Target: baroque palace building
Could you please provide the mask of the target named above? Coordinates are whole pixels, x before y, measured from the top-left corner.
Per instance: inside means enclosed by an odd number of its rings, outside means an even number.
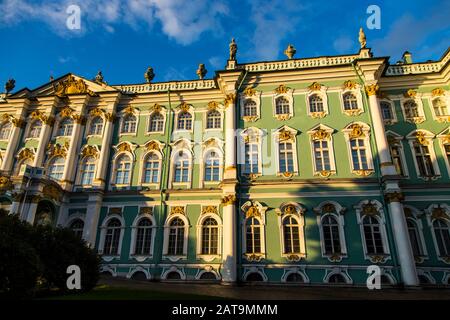
[[[236,58],[237,46],[233,39],[225,70],[216,71],[213,79],[205,79],[206,69],[202,64],[197,71],[198,80],[155,82],[152,67],[145,72],[146,84],[107,85],[100,71],[93,81],[69,73],[34,90],[24,89],[12,93],[14,80],[8,82],[0,103],[0,171],[1,209],[31,223],[60,225],[71,228],[101,255],[103,272],[118,276],[156,280],[287,283],[366,285],[368,265],[377,265],[381,270],[383,285],[450,285],[450,49],[437,61],[413,63],[408,51],[397,64],[389,64],[388,57],[375,57],[366,45],[364,33],[360,30],[360,52],[350,55],[294,59],[295,49],[291,44],[286,50],[287,60],[239,64]]]

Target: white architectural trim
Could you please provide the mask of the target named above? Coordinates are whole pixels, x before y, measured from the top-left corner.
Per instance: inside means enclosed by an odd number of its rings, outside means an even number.
[[[221,277],[220,273],[211,266],[210,265],[206,265],[203,269],[198,268],[197,272],[195,276],[195,280],[198,280],[205,281],[205,279],[201,279],[201,276],[205,273],[211,273],[215,275],[216,279],[217,280],[221,280],[222,277]]]
[[[342,276],[346,282],[347,285],[352,284],[353,284],[353,281],[348,272],[346,268],[336,267],[337,268],[329,269],[325,270],[325,275],[323,279],[323,282],[328,284],[331,277],[332,276],[337,274]]]
[[[307,254],[306,250],[305,229],[305,221],[304,216],[306,209],[300,204],[296,202],[283,202],[280,207],[276,209],[280,237],[279,238],[280,240],[281,256],[291,261],[295,261],[296,262],[302,259],[306,258]],[[300,252],[292,253],[287,253],[285,246],[285,237],[283,221],[291,217],[295,219],[299,228],[299,232]]]
[[[386,131],[387,141],[388,139],[388,145],[390,149],[391,159],[392,157],[391,146],[397,146],[400,153],[401,167],[402,165],[403,175],[405,177],[409,177],[409,172],[406,159],[405,152],[402,140],[404,139],[404,137],[390,130]]]
[[[424,210],[426,214],[426,218],[431,232],[437,258],[439,260],[447,264],[450,264],[450,257],[441,255],[439,248],[434,230],[434,223],[436,220],[440,220],[447,224],[450,229],[450,206],[444,203],[438,204],[432,204]]]
[[[161,183],[162,170],[163,164],[163,158],[164,160],[162,149],[163,151],[164,144],[156,140],[152,140],[141,146],[139,146],[145,149],[141,153],[140,159],[141,167],[139,170],[139,184],[143,187],[154,187],[158,188]],[[157,182],[155,183],[152,182],[148,183],[144,181],[145,177],[146,160],[148,156],[153,153],[158,156],[158,171]]]
[[[100,239],[98,248],[98,252],[102,257],[103,260],[109,262],[115,259],[120,259],[123,241],[125,230],[125,225],[126,227],[125,221],[122,215],[116,214],[108,214],[104,219],[100,228]],[[103,255],[104,246],[105,242],[106,234],[106,230],[108,226],[109,221],[113,219],[118,219],[121,224],[121,228],[118,246],[118,251],[116,255]],[[108,211],[109,213],[109,206]],[[123,214],[123,207],[122,212]]]
[[[429,96],[428,99],[428,103],[431,110],[432,116],[433,114],[433,119],[441,123],[443,122],[448,123],[450,122],[450,94],[446,91],[444,91],[442,95],[433,96]],[[445,103],[446,107],[447,114],[445,115],[437,116],[435,111],[433,101],[438,100],[440,99]]]
[[[353,89],[345,88],[340,92],[339,96],[341,108],[342,113],[343,113],[348,116],[357,116],[363,113],[364,113],[363,101],[360,86],[359,84],[356,84],[356,87]],[[356,98],[357,102],[357,109],[347,110],[345,110],[344,100],[344,96],[347,94],[351,94]]]
[[[177,108],[173,109],[174,115],[174,119],[173,134],[184,133],[192,133],[194,129],[195,117],[195,112],[194,108],[191,104],[183,103],[185,104],[180,104]],[[191,116],[191,128],[190,130],[178,129],[178,125],[179,115],[184,112],[188,112]]]
[[[152,276],[150,272],[148,267],[144,267],[137,265],[139,266],[134,267],[130,267],[128,274],[126,276],[127,279],[131,279],[135,273],[140,272],[144,273],[147,279],[148,280],[152,280]]]
[[[179,269],[179,268],[175,266],[172,266],[168,268],[164,268],[161,275],[161,280],[170,281],[171,281],[171,279],[167,279],[167,277],[170,273],[175,272],[179,274],[180,276],[180,280],[186,280],[186,276],[184,268]]]
[[[394,101],[391,100],[387,98],[383,98],[379,99],[380,108],[380,112],[382,116],[383,116],[383,112],[381,106],[382,103],[386,103],[389,104],[392,116],[392,119],[390,120],[384,119],[384,117],[383,117],[383,121],[385,125],[390,125],[394,124],[398,122],[395,105]]]
[[[343,129],[344,136],[346,141],[347,147],[350,170],[352,173],[361,176],[366,176],[372,174],[374,171],[373,159],[370,140],[370,127],[366,123],[360,122],[352,122]],[[357,170],[353,162],[351,142],[352,139],[363,139],[366,152],[367,163],[368,169],[364,170]]]
[[[287,279],[291,274],[299,274],[303,279],[303,283],[307,284],[310,283],[310,280],[304,268],[305,267],[294,267],[290,268],[286,268],[283,270],[283,274],[281,278],[281,282],[284,283],[290,283],[292,282],[288,282]]]
[[[284,93],[275,92],[272,96],[273,116],[273,117],[280,121],[287,120],[293,117],[294,117],[294,101],[293,94],[294,90],[291,88],[285,88],[288,90]],[[276,111],[276,105],[277,101],[279,98],[283,98],[287,100],[289,104],[289,112],[286,114],[277,114]]]
[[[445,146],[448,145],[450,146],[450,127],[437,134],[436,138],[438,138],[439,145],[446,165],[448,175],[450,176],[450,161],[449,157],[447,157],[445,149]]]
[[[197,237],[196,254],[197,258],[207,262],[210,262],[217,258],[221,258],[222,248],[222,242],[223,234],[222,229],[223,225],[222,220],[218,214],[206,213],[205,214],[201,214],[197,222],[196,229],[196,239]],[[210,255],[206,255],[202,254],[202,230],[203,222],[208,218],[212,218],[217,222],[218,234],[218,239],[217,244],[218,248],[217,250],[217,254]],[[216,207],[217,213],[220,207]],[[202,213],[205,206],[202,206]]]
[[[248,90],[248,88],[244,92],[239,95],[240,117],[242,119],[246,122],[254,122],[261,118],[261,114],[261,91],[257,91],[252,89]],[[245,104],[248,100],[253,100],[256,104],[256,112],[257,112],[256,116],[245,116],[244,108]]]
[[[114,187],[118,188],[129,189],[132,183],[133,177],[133,165],[135,162],[135,154],[134,150],[135,150],[137,146],[131,143],[127,142],[122,142],[117,145],[112,147],[115,149],[115,153],[112,159],[110,169],[111,167],[110,184],[110,191]],[[117,173],[117,160],[123,155],[127,155],[130,159],[131,164],[130,169],[130,176],[129,183],[125,184],[115,184]],[[120,148],[119,146],[124,144],[128,146],[125,148]]]
[[[187,259],[188,250],[189,230],[190,226],[189,221],[185,214],[169,214],[164,224],[164,232],[163,255],[163,259],[168,259],[173,262],[175,262],[179,260],[183,260]],[[169,243],[170,223],[176,218],[181,219],[184,223],[184,230],[183,251],[182,255],[169,255],[168,251],[169,247]],[[186,207],[184,207],[184,211],[186,214]],[[172,208],[169,208],[170,213]]]
[[[277,176],[281,176],[287,178],[292,178],[292,176],[299,174],[298,166],[297,145],[297,137],[298,131],[288,126],[284,125],[273,132],[272,137],[273,135],[273,142],[275,154],[275,158],[277,170]],[[281,172],[279,155],[280,145],[283,142],[288,142],[292,144],[293,162],[293,172]]]
[[[243,281],[247,281],[248,276],[253,273],[257,273],[257,274],[261,275],[261,276],[263,280],[262,282],[268,282],[268,278],[264,271],[264,268],[262,267],[247,267],[249,268],[244,268],[244,273],[243,271],[242,279]]]
[[[261,129],[254,127],[250,127],[240,132],[241,139],[239,139],[238,162],[244,169],[245,167],[245,146],[248,144],[256,144],[258,152],[258,173],[247,173],[243,172],[243,174],[248,176],[255,177],[263,175],[262,168],[263,170],[262,161],[262,138],[264,133]]]
[[[306,92],[305,99],[306,104],[307,108],[307,115],[313,118],[320,118],[318,119],[325,117],[329,114],[328,101],[327,92],[328,88],[324,86],[317,83],[313,83],[310,87],[309,85],[309,90]],[[311,112],[310,97],[314,95],[318,95],[322,100],[323,104],[323,112]]]
[[[266,249],[265,240],[266,242],[265,232],[266,222],[265,213],[268,208],[263,206],[260,202],[256,201],[252,201],[248,200],[240,208],[242,216],[241,220],[240,218],[241,223],[242,241],[241,241],[243,257],[248,261],[260,261],[265,258],[266,254]],[[252,219],[250,218],[255,218],[259,222],[260,228],[260,240],[261,252],[257,253],[247,252],[247,243],[246,230],[247,220]]]
[[[202,147],[203,148],[202,153],[202,160],[199,164],[199,176],[200,184],[199,182],[200,187],[216,186],[223,180],[224,168],[224,152],[223,148],[224,142],[218,138],[212,137],[203,142]],[[205,181],[206,157],[212,151],[218,152],[219,158],[219,181]]]
[[[153,215],[149,214],[139,214],[135,218],[131,227],[131,239],[129,253],[130,255],[130,259],[134,259],[138,261],[138,262],[142,262],[153,257],[155,240],[157,230],[157,226],[156,221]],[[135,253],[137,236],[137,230],[139,222],[143,219],[150,219],[152,226],[150,227],[152,230],[151,238],[150,255],[139,255]]]
[[[194,160],[194,154],[193,149],[194,143],[189,140],[185,138],[181,138],[170,144],[172,148],[169,174],[169,188],[174,188],[182,186],[189,188],[191,188],[192,184]],[[175,161],[180,152],[187,154],[189,163],[188,176],[188,182],[174,182],[175,176],[175,169],[176,163]]]
[[[407,221],[409,219],[414,222],[419,236],[420,245],[423,252],[423,255],[420,257],[414,257],[416,258],[416,262],[420,263],[424,260],[428,260],[429,258],[428,252],[424,235],[423,230],[423,224],[421,218],[423,216],[423,212],[422,212],[415,207],[410,205],[404,204],[403,204],[405,215],[406,215],[408,211],[411,215],[406,217]]]
[[[137,136],[138,128],[139,130],[140,114],[140,110],[134,107],[129,106],[129,107],[123,109],[117,114],[119,121],[118,125],[119,131],[119,137],[124,136]],[[136,118],[136,127],[134,132],[122,132],[123,127],[125,118],[132,115]]]
[[[162,106],[161,105],[159,109],[154,109],[154,108],[149,112],[144,112],[141,114],[146,116],[146,135],[159,134],[164,134],[166,127],[167,115],[168,113],[166,108]],[[151,117],[155,114],[159,114],[163,116],[163,127],[162,131],[157,131],[151,132],[150,129],[150,121]]]
[[[312,169],[314,174],[323,177],[328,177],[332,175],[336,174],[336,167],[334,151],[333,134],[335,130],[332,128],[322,124],[318,124],[312,128],[307,132],[310,137],[310,147],[312,163]],[[328,142],[328,148],[330,164],[330,170],[326,170],[318,171],[316,169],[316,161],[314,149],[314,142],[319,141],[324,141],[324,140]]]
[[[423,94],[417,93],[416,96],[407,97],[403,96],[401,97],[400,102],[402,113],[404,120],[404,121],[409,122],[415,124],[419,124],[425,121],[426,119],[422,100],[421,95]],[[405,107],[405,103],[409,101],[410,100],[414,101],[417,105],[418,113],[418,117],[411,118],[411,119],[406,117]]]
[[[205,110],[204,109],[203,115],[204,131],[207,132],[215,132],[222,131],[224,128],[224,120],[225,116],[224,113],[225,107],[221,104],[217,104],[216,107],[212,108],[207,107],[209,108]],[[207,128],[208,114],[212,111],[216,111],[220,113],[220,128]]]

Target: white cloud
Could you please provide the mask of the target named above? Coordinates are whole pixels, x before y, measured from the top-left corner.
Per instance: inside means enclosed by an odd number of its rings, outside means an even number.
[[[215,57],[210,57],[208,60],[209,64],[216,70],[219,70],[224,69],[226,63],[223,57],[219,56],[213,56]]]
[[[276,59],[285,48],[282,45],[287,47],[288,43],[282,43],[285,37],[290,34],[295,32],[296,26],[300,20],[299,13],[306,9],[303,5],[294,0],[275,0],[271,1],[257,0],[249,0],[251,6],[250,19],[255,25],[255,29],[251,40],[253,45],[252,56],[258,59],[269,60]]]
[[[155,21],[160,22],[163,33],[180,44],[187,45],[199,39],[200,35],[205,32],[214,31],[214,33],[221,32],[220,16],[228,14],[228,7],[222,2],[214,2],[206,0],[129,0],[125,1],[115,0],[87,0],[81,1],[65,0],[58,2],[47,0],[43,0],[39,2],[20,0],[5,0],[0,6],[0,27],[6,27],[26,21],[34,20],[47,24],[57,35],[66,36],[80,35],[93,30],[100,25],[108,32],[114,32],[114,25],[124,23],[136,29],[145,26],[152,27]],[[70,4],[78,4],[81,9],[81,30],[77,32],[66,28],[66,20],[68,16],[65,11]]]

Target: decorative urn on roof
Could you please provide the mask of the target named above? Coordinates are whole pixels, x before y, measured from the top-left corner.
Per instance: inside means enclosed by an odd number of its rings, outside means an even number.
[[[153,71],[153,68],[152,67],[148,67],[148,68],[145,73],[144,76],[147,82],[148,83],[152,83],[150,82],[154,79],[155,75]]]
[[[296,52],[296,51],[295,47],[291,44],[289,44],[287,48],[284,52],[284,54],[289,58],[287,59],[292,59],[294,56]]]
[[[196,72],[197,76],[198,74],[199,79],[203,80],[205,76],[207,73],[207,71],[204,64],[199,64],[199,66]]]

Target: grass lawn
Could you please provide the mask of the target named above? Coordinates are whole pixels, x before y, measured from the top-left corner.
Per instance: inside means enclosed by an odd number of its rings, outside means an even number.
[[[202,295],[186,294],[165,292],[141,289],[132,290],[134,289],[118,287],[113,287],[106,285],[99,285],[89,292],[75,294],[55,295],[50,295],[37,298],[39,300],[203,300],[222,299],[224,298]]]

